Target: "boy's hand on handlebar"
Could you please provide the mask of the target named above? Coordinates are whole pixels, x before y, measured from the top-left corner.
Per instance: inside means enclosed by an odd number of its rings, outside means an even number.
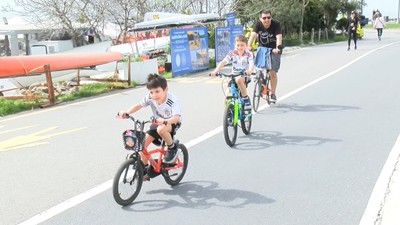
[[[165,119],[161,118],[152,117],[151,120],[153,124],[158,125],[167,125],[167,121]]]
[[[209,76],[216,76],[217,74],[218,73],[214,71],[210,73]]]
[[[129,114],[128,113],[124,111],[121,111],[117,113],[117,117],[120,118],[128,118],[129,116]]]

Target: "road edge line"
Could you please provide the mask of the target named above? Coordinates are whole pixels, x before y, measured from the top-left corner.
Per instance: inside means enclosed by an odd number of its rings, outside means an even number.
[[[360,221],[359,225],[372,225],[376,223],[380,218],[380,214],[385,202],[386,197],[390,182],[392,176],[397,163],[398,159],[400,155],[400,134],[397,138],[395,143],[386,161],[376,182],[368,202],[366,208]]]

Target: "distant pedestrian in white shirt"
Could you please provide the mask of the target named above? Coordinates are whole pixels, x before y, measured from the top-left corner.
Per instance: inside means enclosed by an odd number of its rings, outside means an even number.
[[[380,13],[379,13],[373,23],[373,27],[377,30],[378,38],[380,41],[381,39],[382,33],[383,31],[384,26],[385,28],[385,23],[384,19]]]

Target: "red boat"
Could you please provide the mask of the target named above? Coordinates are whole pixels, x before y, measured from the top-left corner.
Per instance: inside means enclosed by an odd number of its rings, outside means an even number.
[[[122,54],[118,52],[102,52],[88,53],[65,53],[45,55],[14,56],[0,57],[0,78],[9,77],[21,76],[26,75],[34,75],[44,73],[44,65],[49,65],[51,71],[59,71],[64,70],[81,68],[104,64],[110,62],[117,61],[123,58]]]

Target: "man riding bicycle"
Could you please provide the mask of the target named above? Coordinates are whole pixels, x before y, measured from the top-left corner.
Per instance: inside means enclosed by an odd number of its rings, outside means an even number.
[[[277,74],[280,67],[281,55],[281,50],[277,47],[282,45],[282,32],[280,22],[272,19],[271,10],[265,8],[260,14],[259,21],[256,21],[251,34],[248,41],[248,46],[250,46],[257,37],[258,45],[255,61],[255,65],[261,65],[266,63],[270,55],[271,58],[270,72],[271,86],[271,95],[270,99],[271,103],[276,103]],[[270,53],[270,48],[272,50]]]

